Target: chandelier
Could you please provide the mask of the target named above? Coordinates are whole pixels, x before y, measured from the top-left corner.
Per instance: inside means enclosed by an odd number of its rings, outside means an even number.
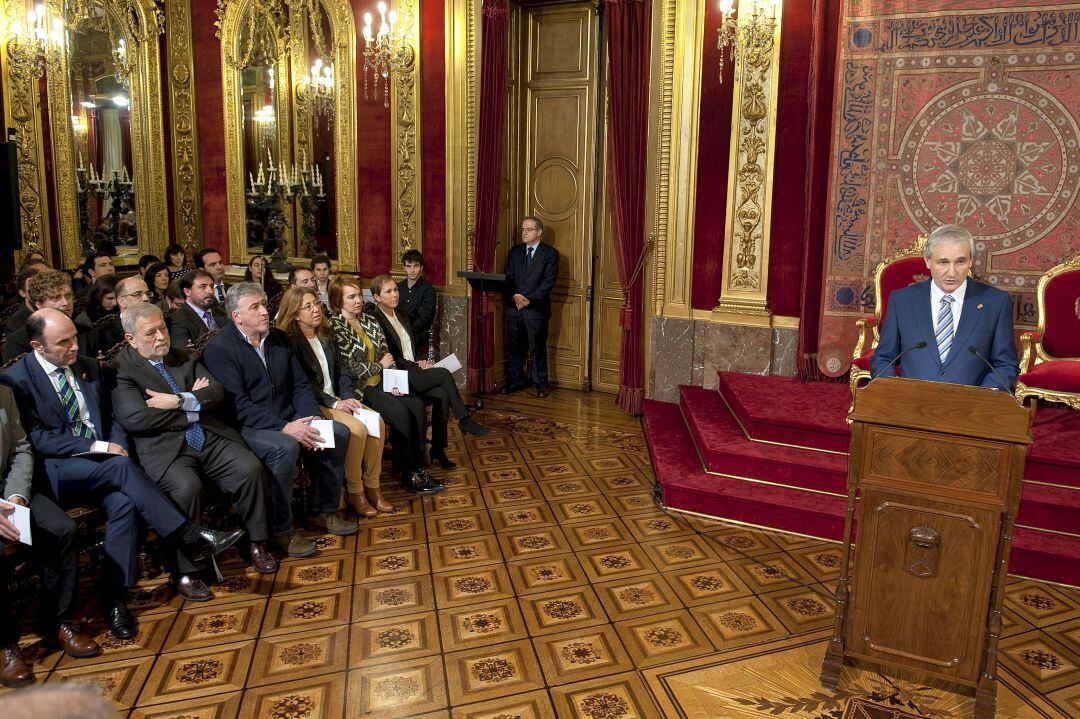
[[[398,16],[395,10],[388,10],[386,3],[380,1],[377,7],[380,14],[380,23],[377,33],[373,33],[371,12],[364,14],[363,34],[365,43],[364,54],[364,89],[365,99],[369,98],[369,73],[374,82],[373,97],[378,97],[381,79],[384,95],[384,107],[389,107],[389,79],[391,74],[408,68],[413,63],[413,48],[407,40],[407,28],[401,28],[408,23],[397,24]]]
[[[746,11],[736,13],[734,0],[719,0],[722,17],[717,46],[720,51],[719,66],[721,83],[723,78],[724,58],[724,50],[728,51],[729,58],[738,65],[748,60],[755,65],[761,57],[772,52],[776,24],[775,11],[778,0],[740,0],[740,9]]]
[[[323,62],[322,58],[317,58],[307,74],[306,73],[297,86],[297,98],[300,105],[311,111],[313,119],[325,115],[328,125],[333,115],[334,101],[334,77],[332,64]]]

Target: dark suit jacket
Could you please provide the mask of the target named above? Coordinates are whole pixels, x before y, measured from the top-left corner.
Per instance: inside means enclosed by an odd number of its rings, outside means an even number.
[[[295,355],[288,337],[280,329],[272,328],[264,343],[265,367],[256,350],[231,322],[208,343],[203,355],[203,360],[208,370],[219,380],[226,390],[226,406],[230,404],[241,427],[252,429],[281,430],[287,423],[295,419],[311,416],[322,417],[314,392]]]
[[[1012,322],[1013,309],[1009,295],[1002,291],[968,278],[959,324],[955,329],[952,345],[943,365],[940,360],[935,335],[936,317],[930,317],[930,279],[895,291],[889,297],[885,319],[880,330],[880,341],[871,360],[871,372],[875,377],[902,351],[922,341],[927,342],[926,347],[912,350],[900,360],[900,376],[910,378],[1002,389],[1011,392],[1019,371]],[[1005,388],[983,361],[968,350],[972,345],[990,362],[1009,385]]]
[[[32,496],[31,488],[34,468],[34,459],[31,447],[22,424],[20,414],[12,392],[8,387],[0,385],[0,497],[7,498],[16,493],[29,501]]]
[[[426,344],[435,313],[436,297],[435,288],[424,277],[420,277],[413,287],[409,288],[407,278],[397,283],[401,300],[398,311],[408,315],[412,323],[414,334]]]
[[[28,354],[1,375],[0,380],[13,390],[25,430],[35,453],[36,466],[49,480],[55,493],[58,489],[56,482],[60,463],[75,454],[91,450],[93,440],[76,437],[72,434],[63,406],[50,381],[35,356]],[[98,361],[81,355],[71,368],[80,386],[99,440],[114,443],[128,449],[127,438],[122,426],[113,420],[109,392],[102,379]]]
[[[526,245],[520,243],[511,248],[508,254],[505,268],[508,303],[507,313],[512,314],[519,312],[510,299],[514,294],[521,294],[529,300],[530,304],[522,313],[538,313],[544,317],[549,317],[551,312],[550,296],[558,276],[559,260],[558,251],[541,241],[537,246],[531,263],[526,268]]]
[[[186,301],[182,306],[170,315],[168,319],[172,349],[187,350],[188,341],[193,342],[209,330],[205,322]],[[214,304],[211,309],[211,313],[214,317],[219,329],[224,328],[227,324],[225,312],[220,305]]]
[[[5,324],[5,331],[8,333],[14,332],[24,326],[27,319],[31,313],[30,308],[26,305],[25,301],[20,301],[18,308],[14,312],[7,320]]]
[[[332,335],[322,343],[332,384],[334,395],[329,395],[323,392],[323,381],[322,370],[317,357],[308,340],[301,335],[294,335],[289,337],[292,342],[294,353],[319,403],[324,406],[332,408],[337,399],[355,398],[356,394],[352,378],[347,371],[335,341]]]
[[[407,360],[403,355],[400,339],[396,331],[380,308],[376,308],[373,314],[379,323],[385,337],[388,352],[392,355],[397,369],[407,369],[418,366],[417,362]],[[409,317],[398,306],[395,315],[410,336],[415,356],[417,345],[416,334],[412,327]]]
[[[163,410],[151,408],[146,405],[145,389],[169,393],[173,391],[165,380],[149,362],[129,346],[121,350],[115,361],[116,376],[112,394],[112,402],[115,418],[127,432],[141,464],[150,478],[156,481],[164,474],[183,449],[185,432],[188,426],[187,414],[181,410]],[[224,403],[225,392],[222,386],[194,356],[183,350],[173,349],[163,359],[166,368],[183,391],[189,391],[197,377],[206,378],[210,383],[208,387],[192,392],[201,405],[199,422],[205,430],[242,444],[243,440],[234,428],[216,418],[212,413]]]

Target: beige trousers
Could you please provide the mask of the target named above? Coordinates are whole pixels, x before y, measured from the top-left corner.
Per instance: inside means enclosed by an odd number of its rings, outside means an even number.
[[[322,411],[327,418],[343,423],[349,428],[351,435],[346,457],[345,474],[347,491],[352,494],[362,493],[364,488],[379,489],[383,450],[387,429],[385,422],[380,418],[380,438],[369,436],[366,427],[350,413],[322,406]]]

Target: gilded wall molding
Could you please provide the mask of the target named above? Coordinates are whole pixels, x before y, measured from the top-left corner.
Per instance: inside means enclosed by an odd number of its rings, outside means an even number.
[[[168,5],[168,19],[166,31],[170,113],[172,121],[172,155],[174,202],[174,224],[178,242],[191,254],[203,247],[201,192],[196,111],[197,103],[194,75],[190,0],[172,0]]]
[[[398,22],[405,31],[406,53],[411,54],[411,61],[404,63],[404,67],[394,72],[394,81],[391,86],[391,105],[393,148],[393,160],[391,190],[394,201],[392,207],[392,234],[393,250],[392,265],[399,270],[401,254],[410,249],[422,249],[422,223],[418,210],[418,199],[421,195],[421,183],[418,169],[420,165],[420,137],[419,132],[421,113],[420,72],[420,45],[419,0],[399,0],[396,6],[399,13]]]
[[[772,195],[771,188],[774,166],[776,119],[777,115],[782,6],[775,6],[775,25],[771,40],[749,49],[736,59],[729,165],[724,257],[720,298],[714,312],[738,321],[749,315],[767,318],[770,314],[767,304]]]
[[[477,141],[477,124],[478,120],[481,0],[445,0],[446,74],[447,97],[446,108],[446,182],[447,238],[445,271],[447,292],[460,295],[467,294],[467,284],[455,275],[459,269],[473,269],[472,233],[475,227]]]

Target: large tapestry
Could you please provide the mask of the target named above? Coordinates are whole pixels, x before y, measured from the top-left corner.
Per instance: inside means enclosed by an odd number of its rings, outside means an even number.
[[[1011,0],[849,0],[844,3],[838,63],[820,348],[841,348],[847,357],[855,342],[854,321],[874,308],[873,272],[878,263],[943,223],[957,223],[969,229],[976,238],[975,275],[1012,295],[1016,328],[1032,327],[1037,319],[1035,289],[1040,273],[1080,251],[1080,129],[1080,1],[1038,0],[1020,10]]]

